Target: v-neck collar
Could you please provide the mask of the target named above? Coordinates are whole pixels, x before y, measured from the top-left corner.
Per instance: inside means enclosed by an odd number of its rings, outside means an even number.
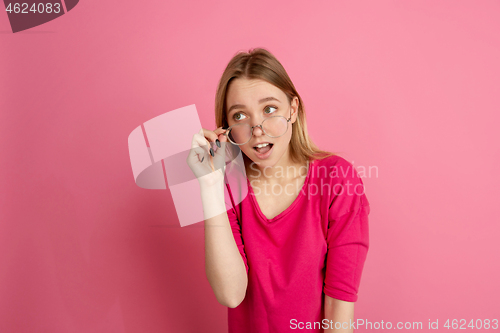
[[[298,195],[295,199],[290,206],[289,206],[283,211],[274,217],[270,219],[265,216],[262,212],[258,203],[255,197],[255,194],[252,187],[248,177],[247,178],[248,194],[250,195],[252,203],[253,203],[254,207],[261,219],[269,223],[275,222],[286,216],[290,212],[292,211],[295,206],[299,203],[306,194],[307,190],[308,183],[312,172],[313,164],[316,160],[309,161],[308,171],[305,179],[301,189]]]

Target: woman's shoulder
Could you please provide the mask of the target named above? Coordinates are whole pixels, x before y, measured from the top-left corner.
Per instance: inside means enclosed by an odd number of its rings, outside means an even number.
[[[343,157],[339,155],[331,155],[321,159],[317,159],[313,161],[314,165],[314,169],[316,177],[323,178],[327,178],[343,182],[348,180],[355,181],[360,179],[359,175],[356,169],[353,164]]]
[[[355,210],[360,207],[369,205],[365,192],[365,187],[361,175],[356,169],[354,165],[343,157],[338,155],[332,155],[320,160],[315,161],[316,164],[313,169],[314,173],[312,182],[316,183],[317,186],[322,187],[328,184],[325,188],[332,190],[330,198],[332,203],[335,198],[338,207],[334,208],[339,212],[343,212],[351,210]]]
[[[322,157],[316,157],[318,158],[314,161],[318,164],[316,165],[331,165],[344,164],[349,163],[346,159],[339,155],[336,154],[325,157],[321,158]]]
[[[318,167],[326,167],[345,168],[354,168],[353,164],[345,159],[345,158],[339,155],[332,155],[314,160],[315,165]]]

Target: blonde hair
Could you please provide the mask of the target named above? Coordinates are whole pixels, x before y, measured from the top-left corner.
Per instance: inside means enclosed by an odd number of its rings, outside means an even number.
[[[317,159],[322,159],[336,154],[331,152],[320,150],[312,141],[307,132],[306,118],[304,108],[304,104],[287,73],[281,63],[267,50],[263,48],[256,48],[248,50],[250,52],[238,51],[229,62],[220,79],[216,93],[215,106],[216,127],[222,127],[227,128],[228,124],[226,110],[226,101],[227,89],[231,80],[238,78],[255,79],[259,79],[267,82],[281,89],[286,95],[290,105],[294,97],[297,97],[299,102],[297,118],[295,122],[292,126],[292,134],[289,146],[290,157],[293,162],[302,164]]]

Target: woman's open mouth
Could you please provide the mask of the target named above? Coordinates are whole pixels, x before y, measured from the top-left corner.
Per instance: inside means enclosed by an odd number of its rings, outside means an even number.
[[[270,155],[274,144],[270,143],[263,143],[258,145],[253,147],[253,148],[256,152],[257,157],[260,159],[265,159],[269,157]]]

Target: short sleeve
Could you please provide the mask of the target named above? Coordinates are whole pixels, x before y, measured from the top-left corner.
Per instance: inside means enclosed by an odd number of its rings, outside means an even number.
[[[324,284],[324,293],[330,297],[349,302],[356,302],[358,298],[358,293],[362,272],[369,247],[369,233],[368,218],[370,207],[364,191],[364,186],[362,181],[356,173],[354,176],[336,180],[328,214],[326,269]]]
[[[229,198],[230,198],[229,202],[231,203],[231,207],[228,208],[227,213],[230,224],[235,241],[241,256],[245,265],[246,270],[247,274],[249,269],[247,261],[241,229],[241,224],[238,220],[236,212],[233,203],[231,192],[229,187],[226,183],[226,188],[229,194]],[[230,205],[226,204],[226,208]],[[228,200],[225,201],[228,202]]]

